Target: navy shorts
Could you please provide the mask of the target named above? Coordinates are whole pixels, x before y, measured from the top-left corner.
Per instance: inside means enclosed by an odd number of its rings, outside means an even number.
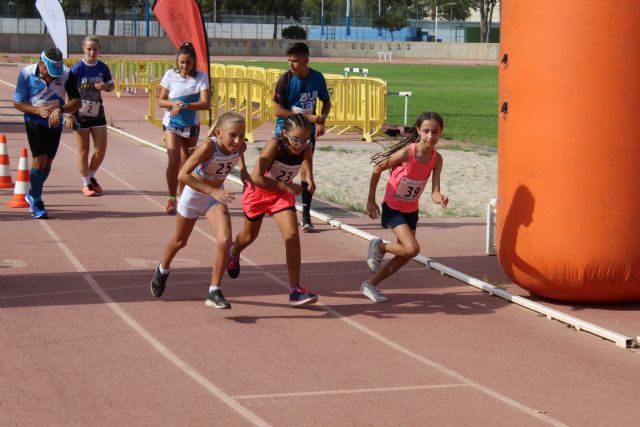
[[[400,225],[405,224],[409,226],[411,230],[416,230],[419,217],[418,210],[408,213],[404,213],[394,209],[390,208],[385,202],[382,203],[381,224],[383,228],[392,229]]]
[[[25,123],[27,136],[32,155],[34,158],[42,155],[46,155],[48,159],[54,159],[58,149],[62,130],[62,126],[55,128],[50,128],[31,121]]]

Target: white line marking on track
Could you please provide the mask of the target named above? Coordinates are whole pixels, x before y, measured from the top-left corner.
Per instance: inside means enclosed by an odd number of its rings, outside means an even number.
[[[17,88],[16,87],[15,85],[0,79],[0,83],[2,83],[13,88]]]
[[[391,392],[436,389],[467,387],[470,385],[466,384],[463,384],[458,383],[454,384],[430,385],[397,387],[375,388],[337,390],[316,391],[306,392],[297,392],[273,394],[247,395],[243,395],[233,396],[233,398],[238,400],[255,399],[283,398],[312,396],[333,395],[350,394]]]
[[[552,425],[566,427],[566,425],[560,421],[540,413],[536,410],[525,405],[470,379],[411,350],[391,340],[344,315],[335,309],[331,307],[321,304],[314,305],[320,308],[381,343],[423,364],[450,376],[467,385],[483,393],[492,397],[505,404]],[[268,271],[264,271],[264,274],[283,287],[289,289],[289,283]],[[214,238],[198,226],[193,229],[208,239],[215,242]],[[244,261],[262,271],[262,269],[259,265],[244,256],[240,256]],[[129,184],[114,175],[109,173],[116,179],[135,191],[139,191]],[[140,138],[118,130],[121,134],[138,141]],[[163,152],[164,149],[145,140],[146,144]],[[145,196],[155,204],[160,205],[156,201],[147,196]]]
[[[55,232],[45,221],[38,221],[44,228],[49,235],[62,251],[74,267],[82,276],[92,289],[105,303],[112,310],[131,328],[157,351],[195,381],[211,393],[253,424],[257,426],[268,426],[269,424],[227,394],[194,369],[165,346],[134,319],[125,312],[102,288],[98,283]]]

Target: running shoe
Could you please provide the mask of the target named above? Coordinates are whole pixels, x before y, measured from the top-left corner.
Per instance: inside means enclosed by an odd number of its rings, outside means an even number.
[[[367,264],[371,272],[376,273],[379,271],[382,260],[384,256],[384,252],[381,250],[382,240],[378,238],[371,240],[369,245],[367,261]]]
[[[225,298],[223,294],[220,289],[209,292],[207,299],[205,301],[206,306],[214,307],[220,309],[230,309],[231,305]]]
[[[34,202],[33,212],[32,214],[34,219],[47,219],[48,217],[48,212],[45,208],[45,206],[42,200],[41,200]]]
[[[297,287],[290,293],[289,300],[289,305],[295,307],[312,304],[316,303],[318,299],[317,295],[311,293],[309,289]]]
[[[30,212],[34,213],[35,202],[31,194],[31,190],[29,190],[27,194],[25,196],[25,201],[29,204],[29,208]]]
[[[177,212],[177,200],[174,198],[169,198],[165,210],[166,214],[171,215],[175,215]]]
[[[240,256],[236,256],[232,254],[231,249],[234,246],[232,245],[229,250],[229,256],[227,264],[227,272],[230,278],[234,279],[238,277],[240,273]]]
[[[314,230],[313,224],[311,222],[310,217],[303,216],[300,225],[300,229],[301,231],[306,233],[311,232]]]
[[[362,284],[360,289],[362,294],[370,299],[376,303],[383,303],[388,302],[388,298],[379,291],[376,286],[369,284],[366,280]]]
[[[161,296],[165,289],[167,280],[169,276],[169,272],[165,274],[161,273],[159,268],[160,264],[159,262],[154,273],[154,276],[150,284],[150,290],[152,295],[157,298]]]
[[[92,197],[96,195],[96,192],[92,184],[87,184],[89,185],[84,186],[82,190],[82,192],[83,196],[88,197]]]
[[[93,186],[93,188],[96,193],[97,194],[101,194],[103,191],[102,187],[98,184],[97,180],[93,177],[92,178],[91,176],[90,181]]]

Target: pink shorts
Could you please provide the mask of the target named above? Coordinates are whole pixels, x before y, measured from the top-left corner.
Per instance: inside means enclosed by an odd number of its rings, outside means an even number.
[[[262,218],[266,214],[272,215],[285,210],[295,210],[295,196],[287,192],[271,192],[262,190],[258,188],[253,189],[247,188],[243,194],[242,199],[242,206],[244,214],[249,221],[255,221]]]

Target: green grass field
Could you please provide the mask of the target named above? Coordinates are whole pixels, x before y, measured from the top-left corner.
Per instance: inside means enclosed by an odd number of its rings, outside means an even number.
[[[369,69],[369,76],[380,78],[387,81],[388,91],[411,91],[413,96],[409,98],[408,107],[407,124],[411,124],[421,112],[429,110],[439,112],[445,120],[444,138],[497,148],[498,86],[498,70],[496,66],[419,65],[399,64],[381,64],[363,64],[362,66]],[[387,97],[387,124],[402,124],[404,119],[404,97]],[[248,61],[220,61],[220,63],[286,69],[286,62]],[[311,61],[312,68],[327,73],[343,74],[345,64],[317,62]]]

